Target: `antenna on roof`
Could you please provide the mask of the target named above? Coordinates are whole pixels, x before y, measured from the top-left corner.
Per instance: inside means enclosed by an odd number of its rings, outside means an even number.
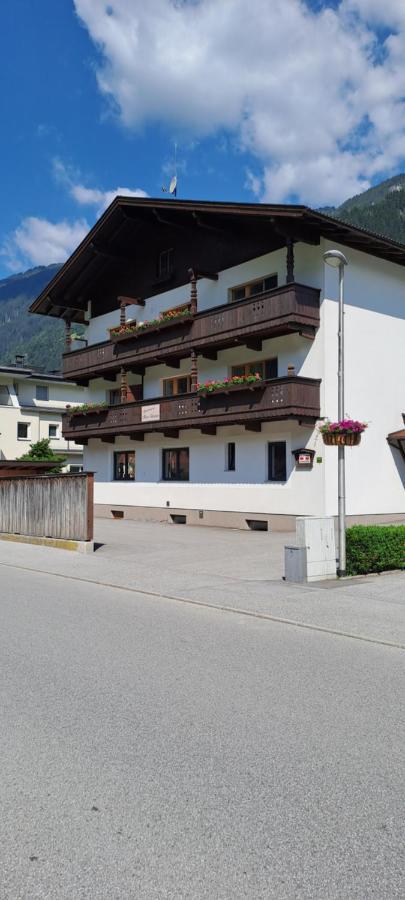
[[[177,171],[177,144],[175,141],[174,146],[174,174],[170,182],[169,187],[162,186],[162,192],[167,193],[175,197],[177,196],[177,188],[178,184]]]

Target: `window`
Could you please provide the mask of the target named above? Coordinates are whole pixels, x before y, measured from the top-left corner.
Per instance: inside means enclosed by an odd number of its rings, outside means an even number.
[[[135,479],[135,451],[120,451],[114,453],[114,480],[122,480],[126,481]]]
[[[268,481],[286,481],[286,442],[274,442],[268,444]]]
[[[36,385],[36,399],[40,401],[48,401],[49,397],[49,391],[48,386],[44,385]]]
[[[22,440],[25,439],[29,439],[29,429],[30,423],[24,422],[18,422],[17,425],[17,438]]]
[[[191,375],[186,375],[184,376],[175,376],[177,377],[163,379],[163,396],[169,397],[190,392],[191,390]]]
[[[69,473],[72,474],[78,474],[82,472],[83,471],[83,467],[79,465],[70,465],[69,468]]]
[[[235,302],[260,294],[277,287],[278,283],[278,274],[273,274],[263,278],[253,281],[247,283],[230,289],[229,294],[229,302]]]
[[[173,480],[178,481],[189,481],[189,448],[177,448],[175,449],[164,449],[162,452],[162,479],[165,481],[169,481]]]
[[[11,403],[10,394],[9,389],[7,385],[0,385],[0,405],[4,406],[6,405],[10,405]]]
[[[229,471],[235,471],[236,456],[235,449],[235,442],[228,442],[226,445],[226,469]]]
[[[169,278],[173,274],[174,268],[174,249],[170,248],[160,252],[158,257],[157,274],[157,278],[163,280]]]
[[[108,391],[108,395],[107,398],[110,406],[119,405],[121,401],[121,392],[119,388],[117,389],[113,389]]]
[[[266,380],[278,377],[278,361],[276,357],[271,359],[262,361],[255,361],[233,366],[231,368],[231,376],[243,376],[258,373],[262,379]]]
[[[57,438],[58,436],[58,426],[55,424],[49,424],[48,429],[48,434],[49,438]]]

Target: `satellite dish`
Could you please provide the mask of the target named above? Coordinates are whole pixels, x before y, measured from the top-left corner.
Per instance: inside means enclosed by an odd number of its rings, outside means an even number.
[[[177,189],[177,177],[175,174],[171,180],[169,188],[169,193],[172,194],[176,195]]]

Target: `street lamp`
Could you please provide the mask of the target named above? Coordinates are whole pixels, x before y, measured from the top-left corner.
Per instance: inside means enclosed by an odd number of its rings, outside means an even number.
[[[333,267],[339,269],[339,305],[338,328],[338,420],[342,421],[345,415],[344,404],[344,267],[349,263],[342,252],[334,249],[325,252],[323,256],[324,262]],[[346,543],[345,520],[345,446],[338,444],[338,532],[339,556],[338,575],[342,576],[346,575]]]

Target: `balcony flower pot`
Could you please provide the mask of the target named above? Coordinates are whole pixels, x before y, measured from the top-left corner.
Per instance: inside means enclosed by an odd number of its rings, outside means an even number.
[[[265,381],[259,376],[235,376],[232,378],[221,381],[212,381],[197,385],[197,392],[199,396],[204,397],[214,394],[223,393],[227,394],[232,392],[244,390],[254,390],[265,385]]]
[[[362,434],[367,427],[367,423],[362,422],[355,420],[343,420],[339,422],[332,423],[327,420],[319,429],[321,433],[324,444],[331,446],[355,446],[360,444]]]
[[[157,332],[181,324],[186,324],[192,321],[193,317],[190,312],[184,312],[177,315],[166,316],[140,324],[133,324],[129,323],[123,326],[119,326],[109,329],[110,340],[115,343],[127,340],[131,338],[137,338],[142,335],[152,332]]]
[[[66,412],[69,417],[73,418],[77,416],[85,416],[93,414],[107,413],[108,407],[108,403],[100,403],[98,404],[83,404],[82,406],[72,407],[68,405],[66,408]]]

